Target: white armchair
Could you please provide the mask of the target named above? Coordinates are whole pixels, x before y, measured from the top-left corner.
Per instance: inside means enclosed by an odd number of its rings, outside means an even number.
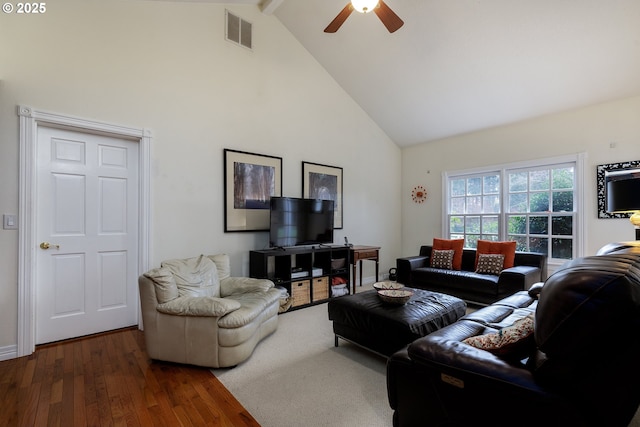
[[[217,368],[234,366],[250,357],[257,344],[264,338],[276,330],[280,293],[269,280],[230,276],[229,257],[225,254],[164,261],[159,268],[153,269],[138,277],[145,339],[148,354],[153,359]]]

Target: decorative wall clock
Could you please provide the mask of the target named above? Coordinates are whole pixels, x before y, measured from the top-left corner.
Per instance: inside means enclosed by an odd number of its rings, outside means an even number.
[[[427,192],[425,188],[421,186],[416,186],[412,191],[411,195],[414,202],[417,203],[422,203],[426,200],[427,196]]]

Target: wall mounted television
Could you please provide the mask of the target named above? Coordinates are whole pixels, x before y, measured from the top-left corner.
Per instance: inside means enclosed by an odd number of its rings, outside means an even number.
[[[330,200],[296,198],[286,197],[271,197],[270,204],[270,247],[287,247],[303,245],[326,244],[333,244],[334,218],[334,202]]]

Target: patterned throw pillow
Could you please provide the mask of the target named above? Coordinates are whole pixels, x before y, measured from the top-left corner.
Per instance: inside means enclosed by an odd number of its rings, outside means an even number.
[[[476,267],[478,262],[478,258],[480,254],[501,254],[505,256],[504,263],[504,268],[509,268],[513,267],[515,263],[516,241],[490,241],[479,239],[477,243],[476,256]]]
[[[477,348],[485,350],[506,359],[520,359],[526,357],[531,349],[535,346],[534,337],[534,314],[530,314],[523,318],[516,321],[510,326],[504,328],[497,332],[474,336],[464,339],[462,342]]]
[[[432,268],[439,268],[443,269],[452,270],[453,264],[454,250],[432,250],[431,255],[431,262],[430,264]]]
[[[464,243],[464,239],[447,239],[433,238],[432,250],[454,250],[453,265],[453,270],[461,270],[462,266],[462,259]]]
[[[476,273],[484,274],[488,274],[499,275],[503,269],[504,261],[504,255],[500,254],[480,254],[478,257],[478,262],[477,266]]]

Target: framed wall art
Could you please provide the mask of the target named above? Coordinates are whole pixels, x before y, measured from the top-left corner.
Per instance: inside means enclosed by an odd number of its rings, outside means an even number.
[[[233,150],[224,148],[224,166],[225,232],[246,231],[269,231],[270,200],[272,196],[282,196],[282,158],[278,157]]]
[[[302,178],[303,198],[334,200],[334,229],[343,229],[343,168],[332,166],[302,161]]]
[[[606,202],[606,179],[608,175],[617,173],[615,172],[634,170],[640,169],[640,161],[626,161],[628,162],[623,162],[607,164],[597,165],[597,173],[596,177],[597,185],[597,196],[598,218],[629,218],[631,214],[629,213],[612,213],[607,211]]]

